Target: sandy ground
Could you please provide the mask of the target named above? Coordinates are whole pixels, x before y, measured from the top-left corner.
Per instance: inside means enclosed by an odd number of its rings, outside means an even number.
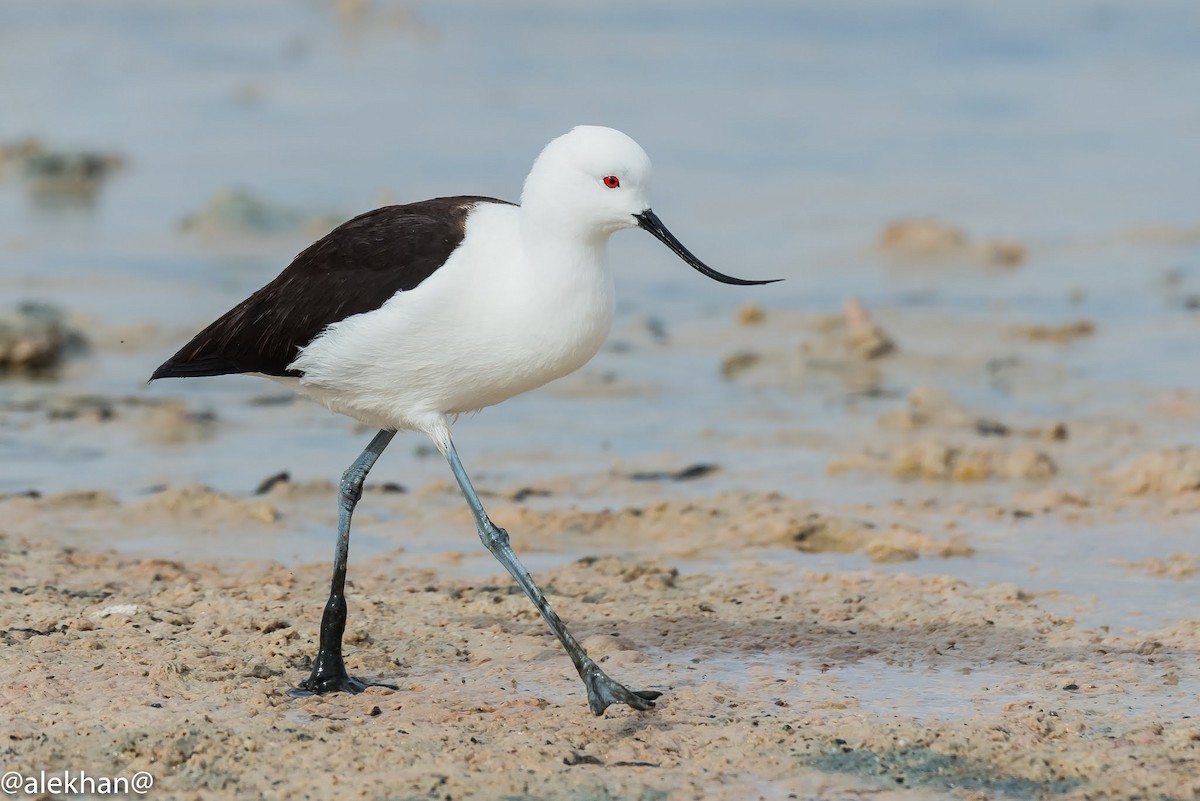
[[[532,608],[497,567],[482,577],[463,576],[466,556],[452,551],[419,559],[400,549],[352,563],[347,653],[352,672],[396,684],[354,696],[293,699],[287,694],[310,666],[327,565],[288,566],[252,559],[222,562],[135,557],[97,547],[96,532],[132,537],[167,525],[183,535],[268,539],[327,504],[333,485],[278,483],[261,497],[237,498],[183,486],[128,504],[96,492],[0,501],[6,530],[0,543],[6,590],[0,597],[5,678],[0,694],[6,726],[5,768],[127,776],[144,769],[156,778],[150,798],[494,798],[569,799],[938,798],[1190,799],[1200,796],[1200,718],[1195,717],[1200,620],[1153,630],[1094,630],[1046,609],[1015,584],[974,585],[948,576],[865,570],[818,572],[789,564],[787,555],[860,552],[879,564],[971,559],[972,549],[960,533],[921,534],[915,526],[934,514],[897,504],[838,516],[772,493],[738,493],[593,511],[493,497],[494,516],[517,533],[524,553],[595,552],[538,573],[551,601],[606,670],[632,687],[664,692],[656,710],[644,713],[616,707],[595,719],[569,663]],[[363,528],[380,509],[432,534],[471,528],[448,486],[432,485],[413,493],[367,492]],[[1127,567],[1175,580],[1197,567],[1182,557]],[[744,546],[724,570],[687,569],[703,553],[726,552],[736,540]],[[1041,514],[1069,513],[1079,504],[1043,497]]]

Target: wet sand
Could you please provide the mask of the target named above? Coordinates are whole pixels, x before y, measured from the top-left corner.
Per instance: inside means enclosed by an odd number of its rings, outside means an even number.
[[[325,566],[142,559],[10,535],[1,542],[9,591],[2,596],[7,675],[0,704],[9,723],[6,765],[123,774],[145,769],[155,776],[157,797],[198,798],[643,798],[932,797],[1193,798],[1199,791],[1200,722],[1195,711],[1197,621],[1158,630],[1107,632],[1075,625],[1012,585],[976,587],[952,578],[858,571],[804,574],[791,592],[774,586],[781,570],[768,560],[743,559],[736,576],[681,572],[664,560],[592,556],[542,573],[549,597],[607,671],[632,685],[665,692],[656,710],[644,714],[616,708],[594,719],[566,658],[529,605],[502,575],[468,581],[385,554],[353,570],[347,651],[354,672],[395,683],[399,689],[299,700],[286,696],[312,657],[317,606],[327,579]],[[873,687],[873,673],[908,673],[910,690],[897,698]]]

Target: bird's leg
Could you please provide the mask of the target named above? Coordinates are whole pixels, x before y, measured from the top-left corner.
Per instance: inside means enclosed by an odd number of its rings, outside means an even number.
[[[394,436],[396,432],[384,429],[378,432],[362,453],[342,476],[339,493],[339,514],[338,535],[329,597],[323,613],[320,629],[319,650],[310,675],[292,694],[300,696],[341,691],[356,693],[361,692],[371,684],[349,676],[344,665],[342,653],[342,640],[347,618],[347,606],[345,598],[345,581],[347,569],[351,517],[362,492],[363,483],[369,471]]]
[[[489,519],[457,454],[452,442],[446,437],[445,452],[451,468],[474,515],[481,542],[514,578],[533,603],[569,655],[586,687],[590,710],[599,717],[610,704],[622,703],[639,710],[650,710],[661,693],[654,691],[631,691],[608,676],[587,654],[552,608],[510,546],[508,533]]]

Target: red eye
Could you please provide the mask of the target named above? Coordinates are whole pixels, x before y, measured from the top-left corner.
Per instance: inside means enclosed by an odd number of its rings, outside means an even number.
[[[610,175],[603,178],[603,182],[605,186],[611,189],[619,188],[620,184],[619,177]]]

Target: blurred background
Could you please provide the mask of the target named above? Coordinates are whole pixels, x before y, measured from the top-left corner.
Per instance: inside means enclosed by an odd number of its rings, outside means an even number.
[[[653,208],[691,249],[722,272],[787,281],[764,288],[731,288],[703,280],[647,235],[624,232],[611,243],[620,307],[611,345],[577,376],[458,424],[458,446],[483,483],[512,485],[563,476],[719,464],[680,493],[751,487],[833,502],[962,495],[957,485],[902,482],[903,470],[842,472],[835,463],[878,446],[881,419],[917,406],[928,385],[987,420],[1041,428],[1103,418],[1110,427],[1084,455],[1046,446],[1060,476],[1082,483],[1155,447],[1196,443],[1195,417],[1153,418],[1163,402],[1194,409],[1200,275],[1200,9],[1196,2],[798,2],[412,3],[383,0],[208,0],[202,2],[7,0],[0,7],[0,316],[0,495],[96,488],[130,499],[167,484],[196,482],[241,495],[278,470],[298,479],[336,478],[370,434],[259,379],[238,377],[144,384],[152,370],[207,323],[276,275],[300,249],[342,220],[380,204],[471,192],[516,200],[529,165],[545,143],[578,123],[613,125],[639,140],[654,160]],[[446,478],[444,465],[412,436],[392,449],[375,474],[408,485]],[[1011,498],[1012,483],[979,481],[969,489],[985,500]],[[621,502],[579,490],[577,503]]]

